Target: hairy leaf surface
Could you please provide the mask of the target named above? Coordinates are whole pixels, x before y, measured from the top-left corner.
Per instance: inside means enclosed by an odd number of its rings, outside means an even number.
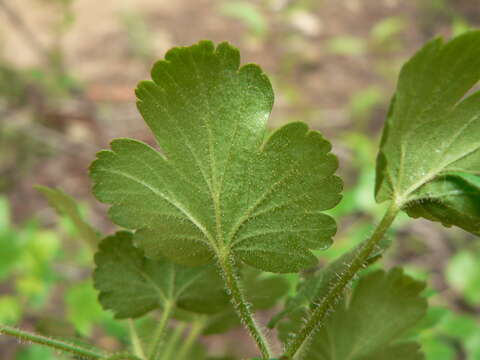
[[[408,213],[436,220],[448,225],[456,225],[474,233],[478,231],[478,226],[472,230],[462,218],[479,218],[479,208],[471,205],[474,201],[468,197],[478,197],[478,189],[472,195],[472,188],[463,182],[448,176],[454,174],[456,178],[470,176],[478,185],[480,172],[480,92],[466,93],[476,84],[480,77],[480,31],[466,33],[446,43],[439,39],[431,41],[408,61],[402,68],[384,131],[380,151],[377,162],[377,174],[376,195],[377,201],[394,200],[400,205],[413,206]],[[445,189],[452,195],[446,195]],[[421,205],[411,205],[415,202]]]
[[[232,255],[237,259],[263,270],[275,272],[293,272],[316,264],[316,258],[310,250],[328,247],[336,230],[335,221],[321,211],[334,207],[340,199],[341,181],[334,173],[338,165],[329,143],[317,131],[310,131],[305,123],[291,123],[266,136],[266,123],[273,104],[273,93],[269,80],[258,66],[250,64],[240,67],[239,51],[225,42],[215,47],[210,41],[202,41],[194,46],[171,49],[162,61],[156,63],[152,71],[152,81],[141,82],[137,87],[138,108],[161,148],[161,152],[141,142],[130,139],[119,139],[112,142],[110,151],[101,151],[90,169],[94,184],[94,193],[99,200],[112,206],[109,212],[111,219],[120,226],[136,230],[135,241],[150,259],[165,256],[179,263],[195,265],[213,262],[214,258]]]
[[[344,299],[338,303],[334,311],[327,319],[325,324],[318,333],[314,334],[311,343],[302,350],[302,355],[305,359],[314,360],[365,360],[369,359],[384,360],[396,359],[409,360],[420,360],[424,358],[419,351],[419,345],[411,342],[402,342],[402,335],[413,326],[424,316],[427,306],[426,301],[419,294],[424,289],[424,284],[404,275],[401,269],[396,268],[388,272],[380,271],[373,272],[361,278],[349,299]],[[280,336],[284,342],[302,325],[302,321],[305,311],[298,310],[290,315],[290,320],[279,324]]]
[[[215,268],[211,265],[206,265],[202,267],[187,267],[169,262],[165,260],[153,260],[145,258],[142,250],[133,246],[131,232],[119,232],[102,240],[99,250],[95,256],[96,268],[94,274],[95,287],[100,291],[99,300],[105,309],[111,309],[117,318],[132,318],[140,316],[154,309],[163,307],[168,303],[173,304],[184,310],[202,313],[212,313],[222,310],[230,303],[224,290],[222,281]]]

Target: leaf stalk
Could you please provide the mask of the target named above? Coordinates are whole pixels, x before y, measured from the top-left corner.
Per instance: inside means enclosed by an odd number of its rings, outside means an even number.
[[[269,359],[272,357],[270,348],[265,336],[255,320],[251,311],[251,306],[246,300],[240,286],[233,258],[227,255],[228,256],[219,257],[219,262],[225,282],[228,294],[229,294],[232,303],[240,319],[245,326],[256,343],[262,355],[262,359]]]
[[[0,334],[16,337],[18,339],[52,348],[59,351],[75,355],[85,359],[105,359],[110,355],[100,350],[94,349],[90,349],[67,342],[22,330],[20,329],[4,325],[0,325]]]
[[[194,321],[191,327],[188,335],[178,351],[176,359],[179,360],[188,360],[187,357],[193,346],[195,342],[201,334],[205,326],[206,322],[204,317],[197,317]]]
[[[342,295],[344,290],[357,273],[363,268],[365,263],[375,250],[378,244],[383,238],[385,234],[392,224],[399,212],[401,208],[393,201],[380,222],[371,237],[366,240],[356,256],[346,271],[340,274],[333,284],[329,288],[329,290],[321,300],[317,308],[312,312],[311,316],[297,335],[287,346],[281,360],[291,360],[304,343],[323,325],[326,317],[338,299]]]
[[[168,322],[172,314],[174,307],[172,303],[167,302],[163,308],[162,315],[160,319],[159,323],[155,331],[151,348],[149,352],[148,359],[151,360],[156,360],[163,345]]]
[[[133,350],[133,353],[141,359],[146,360],[146,356],[141,342],[136,329],[135,324],[133,319],[129,319],[128,321],[130,337]]]

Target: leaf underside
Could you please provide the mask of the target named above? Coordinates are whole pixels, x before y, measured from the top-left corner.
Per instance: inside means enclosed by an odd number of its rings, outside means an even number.
[[[401,269],[396,268],[386,272],[381,270],[373,272],[361,278],[352,293],[350,299],[343,299],[336,305],[335,310],[327,319],[320,331],[314,334],[312,340],[301,351],[302,358],[313,360],[389,360],[393,359],[412,360],[424,360],[417,343],[402,341],[402,335],[411,328],[424,316],[427,306],[426,301],[419,294],[424,289],[424,284],[404,275]],[[290,336],[295,333],[302,324],[302,320],[308,310],[304,307],[303,311],[299,309],[290,314],[289,320],[281,322],[279,326],[280,338],[284,341],[288,341]]]
[[[480,31],[473,31],[461,35],[446,43],[439,39],[431,41],[409,60],[402,68],[383,134],[380,152],[377,161],[376,198],[378,202],[393,200],[407,208],[409,214],[441,222],[448,226],[455,225],[476,234],[480,231],[480,209],[478,205],[480,173],[480,92],[476,91],[468,93],[480,78]]]
[[[333,207],[339,202],[342,183],[334,174],[338,166],[336,157],[330,153],[331,146],[318,132],[309,130],[305,123],[290,123],[266,137],[266,125],[273,103],[273,93],[269,80],[258,66],[251,64],[240,67],[239,51],[225,42],[215,47],[210,41],[203,41],[194,46],[171,49],[162,61],[155,63],[152,72],[152,81],[143,81],[137,87],[138,108],[159,144],[161,151],[133,139],[116,139],[111,144],[111,151],[101,151],[92,165],[90,175],[94,182],[94,194],[100,201],[112,205],[108,214],[116,224],[135,231],[135,243],[144,250],[147,257],[154,258],[165,256],[178,263],[196,265],[213,262],[216,257],[233,255],[237,259],[260,269],[273,272],[292,272],[315,265],[317,260],[310,250],[328,247],[337,228],[334,220],[321,212]]]
[[[117,318],[135,318],[155,309],[161,309],[168,303],[175,305],[181,309],[201,313],[213,313],[223,310],[230,303],[224,290],[223,283],[214,266],[208,265],[194,268],[176,264],[163,260],[153,260],[145,258],[142,250],[133,246],[131,233],[123,231],[103,239],[95,256],[94,284],[99,293],[99,301],[105,309],[112,310]]]

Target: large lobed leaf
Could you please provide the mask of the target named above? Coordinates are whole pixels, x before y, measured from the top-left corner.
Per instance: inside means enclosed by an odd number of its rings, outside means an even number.
[[[317,131],[310,131],[304,123],[290,123],[266,137],[266,123],[273,104],[273,93],[269,80],[259,67],[251,64],[240,67],[239,51],[225,42],[215,47],[212,42],[203,41],[194,46],[171,49],[162,61],[156,63],[152,71],[152,81],[141,82],[137,88],[138,108],[161,148],[161,152],[141,142],[130,139],[117,139],[112,142],[110,151],[101,151],[91,168],[95,196],[101,201],[112,205],[108,214],[115,223],[126,228],[136,230],[135,241],[150,259],[165,256],[179,263],[195,265],[213,262],[215,258],[232,255],[237,259],[263,270],[275,272],[293,272],[316,264],[317,259],[310,250],[328,247],[336,230],[335,220],[321,212],[335,206],[340,199],[341,181],[334,173],[338,165],[329,143]]]
[[[329,316],[319,332],[314,334],[310,344],[304,346],[301,352],[302,358],[313,360],[388,360],[392,359],[413,360],[424,360],[417,343],[403,341],[402,336],[420,320],[426,312],[427,303],[419,294],[424,289],[424,284],[404,275],[401,269],[396,268],[389,271],[375,271],[361,278],[354,289],[350,299],[342,299],[337,305],[334,312]],[[279,327],[281,340],[286,341],[300,328],[306,310],[297,309],[294,313],[290,314],[289,320],[281,323]]]
[[[450,225],[456,225],[476,234],[480,233],[480,208],[477,203],[480,196],[480,113],[480,92],[466,93],[480,80],[480,31],[473,31],[461,35],[446,43],[439,39],[431,41],[406,63],[401,71],[383,135],[380,152],[378,156],[376,194],[377,201],[394,200],[400,205],[408,208],[409,215],[421,216]]]
[[[167,303],[175,305],[181,309],[202,313],[214,313],[223,309],[230,303],[224,290],[223,283],[214,266],[210,265],[205,265],[201,267],[188,267],[176,264],[163,260],[153,260],[145,258],[142,250],[134,247],[132,241],[132,234],[128,232],[119,232],[106,238],[100,243],[99,250],[95,256],[96,268],[94,274],[94,285],[100,291],[99,300],[104,308],[112,310],[117,318],[134,318],[142,315],[154,309],[163,308]]]

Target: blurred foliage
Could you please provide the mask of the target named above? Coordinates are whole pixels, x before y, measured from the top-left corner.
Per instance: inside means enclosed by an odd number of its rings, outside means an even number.
[[[220,7],[221,14],[228,17],[239,21],[245,25],[249,32],[253,35],[262,37],[266,35],[268,28],[267,20],[257,5],[248,1],[224,1]]]
[[[461,250],[452,257],[449,261],[449,263],[446,269],[446,280],[451,288],[459,292],[466,301],[473,306],[480,306],[480,252],[476,253],[465,250]]]
[[[152,32],[149,28],[145,18],[141,13],[132,9],[128,9],[119,13],[119,17],[121,25],[126,33],[129,47],[133,55],[148,63],[152,62],[154,59]]]

